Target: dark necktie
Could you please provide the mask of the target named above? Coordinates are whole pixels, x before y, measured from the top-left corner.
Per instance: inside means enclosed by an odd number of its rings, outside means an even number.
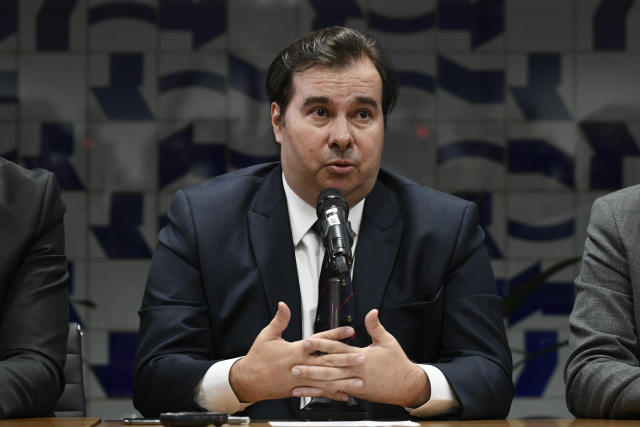
[[[324,258],[322,264],[319,282],[319,291],[317,313],[314,325],[314,333],[326,331],[329,327],[330,288],[330,280],[335,274],[329,265],[327,251],[325,250]],[[346,274],[346,278],[341,279],[340,286],[339,326],[352,326],[355,311],[354,306],[354,294],[350,274]],[[320,228],[317,221],[313,227],[314,231],[320,236]],[[355,337],[353,336],[344,341],[348,343]]]

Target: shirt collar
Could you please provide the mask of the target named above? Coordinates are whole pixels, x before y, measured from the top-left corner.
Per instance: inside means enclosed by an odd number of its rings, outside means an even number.
[[[287,202],[289,216],[294,247],[297,246],[304,236],[317,220],[316,208],[308,204],[295,193],[288,184],[283,173],[282,178],[283,186]],[[365,198],[351,208],[350,207],[348,218],[351,224],[352,229],[356,236],[358,236],[361,222]]]

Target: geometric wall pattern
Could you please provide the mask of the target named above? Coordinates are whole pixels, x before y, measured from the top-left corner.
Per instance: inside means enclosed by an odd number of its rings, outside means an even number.
[[[388,123],[383,165],[419,182],[477,202],[500,291],[509,303],[504,317],[515,364],[513,378],[517,391],[510,417],[534,415],[567,416],[561,370],[566,359],[567,317],[573,302],[572,282],[577,272],[591,203],[597,196],[640,181],[640,25],[640,1],[628,0],[310,0],[19,0],[0,0],[0,155],[27,166],[50,169],[58,175],[67,209],[65,220],[73,317],[85,326],[89,415],[109,418],[131,413],[131,374],[138,322],[137,313],[157,235],[174,190],[234,169],[277,158],[264,88],[265,70],[276,52],[295,38],[315,28],[338,24],[354,27],[379,38],[390,55],[401,85],[399,102]]]

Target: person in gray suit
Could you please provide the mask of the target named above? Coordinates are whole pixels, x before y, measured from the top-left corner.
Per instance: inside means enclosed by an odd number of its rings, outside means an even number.
[[[64,386],[63,369],[66,357],[66,346],[68,330],[68,299],[63,217],[64,209],[55,175],[45,170],[28,170],[0,157],[0,418],[50,416]]]
[[[593,204],[584,250],[581,271],[575,281],[575,302],[570,318],[570,353],[565,369],[566,399],[569,410],[577,417],[618,418],[640,418],[640,342],[638,334],[640,330],[640,220],[640,185],[635,185],[599,198]]]

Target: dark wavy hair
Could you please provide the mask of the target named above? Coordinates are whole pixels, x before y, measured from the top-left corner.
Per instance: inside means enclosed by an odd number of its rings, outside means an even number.
[[[306,70],[314,66],[319,65],[335,68],[345,67],[362,58],[368,57],[376,68],[382,80],[382,108],[385,124],[388,116],[395,105],[398,95],[398,84],[390,63],[379,42],[367,35],[349,28],[334,26],[312,32],[300,38],[281,51],[272,62],[268,70],[265,85],[270,102],[275,102],[279,105],[283,118],[292,94],[292,73]]]

